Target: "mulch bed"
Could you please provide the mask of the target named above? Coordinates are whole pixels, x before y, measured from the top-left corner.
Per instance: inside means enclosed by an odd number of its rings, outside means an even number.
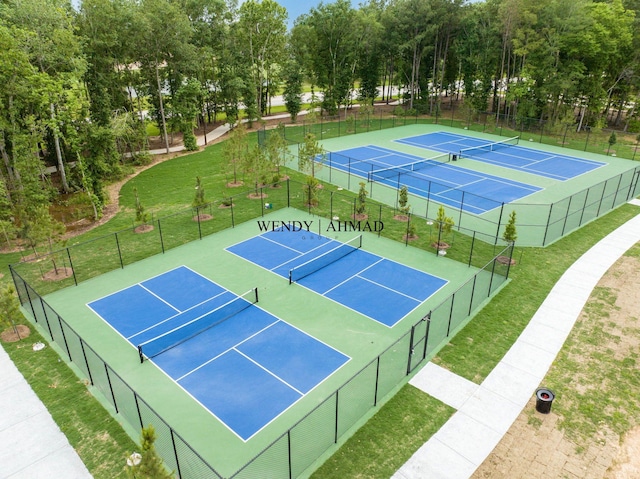
[[[266,198],[269,196],[265,193],[257,193],[253,192],[255,193],[250,193],[247,197],[250,199],[257,199]]]
[[[134,232],[138,234],[146,233],[151,231],[155,228],[154,227],[153,225],[140,225],[134,229]]]
[[[368,219],[368,214],[352,214],[351,217],[357,221],[363,221]]]
[[[30,330],[28,326],[22,325],[17,325],[16,328],[18,332],[17,335],[13,328],[8,329],[0,333],[0,339],[4,342],[9,342],[7,343],[15,342],[28,337],[30,334]]]
[[[511,265],[515,265],[516,264],[516,260],[512,258],[510,258],[506,256],[498,256],[496,259],[497,262],[503,264],[507,265],[507,264]]]
[[[73,269],[69,267],[60,267],[50,270],[43,275],[43,280],[48,281],[58,281],[66,279],[73,276]]]
[[[208,214],[201,214],[199,215],[193,216],[192,220],[196,222],[200,221],[200,222],[204,221],[208,221],[213,219],[213,216]]]

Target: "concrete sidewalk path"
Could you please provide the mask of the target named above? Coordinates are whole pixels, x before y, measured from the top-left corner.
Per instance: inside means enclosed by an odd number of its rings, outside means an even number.
[[[83,463],[47,410],[15,366],[5,351],[0,346],[0,421],[0,479],[49,479],[53,478],[76,479],[88,479],[92,477]]]
[[[568,336],[592,291],[606,271],[630,248],[640,240],[640,214],[605,237],[582,256],[563,274],[518,339],[480,386],[432,363],[428,364],[411,379],[410,383],[458,410],[427,443],[426,443],[393,475],[391,479],[469,479],[493,450],[535,393]],[[632,204],[640,206],[640,202],[633,200]]]

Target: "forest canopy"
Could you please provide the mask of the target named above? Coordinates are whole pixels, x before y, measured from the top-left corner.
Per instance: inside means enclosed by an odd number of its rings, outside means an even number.
[[[640,0],[543,0],[490,0],[470,4],[459,0],[368,0],[355,9],[348,0],[319,5],[295,20],[292,29],[287,29],[287,10],[273,0],[247,0],[239,4],[232,0],[83,0],[77,10],[64,0],[1,0],[0,9],[0,244],[20,237],[32,245],[51,237],[60,227],[49,213],[50,202],[60,195],[82,194],[96,219],[105,204],[104,185],[122,176],[131,163],[147,161],[150,132],[156,127],[168,152],[170,135],[181,133],[185,144],[195,145],[194,132],[202,122],[253,120],[268,114],[271,97],[282,94],[293,119],[299,110],[303,86],[315,93],[325,114],[334,115],[350,105],[355,93],[363,104],[389,97],[390,85],[402,89],[404,106],[423,114],[436,114],[446,97],[459,97],[470,112],[498,111],[511,116],[575,125],[576,130],[609,126],[632,132],[640,132],[640,113],[636,107],[640,90]],[[47,166],[57,171],[55,183],[46,173]]]

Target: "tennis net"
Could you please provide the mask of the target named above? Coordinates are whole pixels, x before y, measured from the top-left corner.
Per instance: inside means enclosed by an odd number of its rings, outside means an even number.
[[[258,301],[258,290],[255,288],[231,300],[208,313],[203,315],[173,329],[157,336],[138,345],[138,350],[141,362],[143,362],[145,357],[149,359],[169,350],[221,323],[236,315]]]
[[[459,151],[459,158],[472,157],[473,155],[480,154],[488,152],[492,152],[500,149],[518,145],[520,136],[517,136],[512,138],[474,147],[464,148]]]
[[[293,268],[289,272],[289,284],[299,280],[335,262],[362,247],[362,234],[351,240],[336,247],[312,259]]]
[[[370,171],[367,178],[370,183],[379,179],[386,179],[391,178],[400,174],[404,174],[421,170],[431,167],[437,166],[450,162],[450,154],[446,153],[436,157],[417,161],[400,165],[396,165],[375,170]]]

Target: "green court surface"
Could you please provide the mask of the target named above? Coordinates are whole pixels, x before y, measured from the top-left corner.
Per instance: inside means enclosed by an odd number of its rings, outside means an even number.
[[[261,234],[258,221],[311,222],[311,230],[344,242],[359,234],[352,231],[326,232],[327,220],[289,207],[240,225],[146,259],[46,296],[45,300],[171,427],[223,476],[230,476],[269,445],[408,331],[427,313],[453,294],[457,289],[477,273],[477,269],[371,233],[363,233],[363,249],[446,280],[447,284],[393,327],[387,327],[297,284],[289,285],[286,279],[229,252],[225,248]],[[88,308],[89,303],[182,265],[188,267],[234,293],[241,294],[254,287],[258,287],[260,307],[304,332],[336,349],[352,359],[246,442],[242,441],[151,362],[140,363],[138,351],[105,322]],[[400,354],[398,368],[406,368],[406,354]],[[442,329],[443,325],[434,325],[434,329]],[[326,426],[334,427],[330,420]]]
[[[499,225],[504,225],[505,218],[512,210],[517,212],[518,246],[545,246],[591,220],[622,204],[637,193],[639,169],[637,162],[618,158],[520,140],[520,146],[557,155],[569,156],[602,162],[604,166],[565,181],[561,181],[527,172],[465,158],[447,164],[495,177],[500,177],[536,187],[541,190],[501,207],[499,201],[494,208],[481,214],[474,214],[445,205],[448,213],[455,221],[457,227],[495,235]],[[328,152],[337,152],[370,145],[422,158],[435,158],[443,153],[394,141],[434,132],[449,132],[493,142],[504,140],[497,136],[436,125],[410,125],[400,127],[324,140],[319,143]],[[367,178],[350,174],[336,168],[329,168],[326,159],[325,164],[316,170],[316,176],[351,191],[358,191],[360,181],[364,182],[371,198],[393,206],[397,205],[397,189],[377,182],[367,182]],[[420,196],[410,195],[409,201],[413,213],[423,217],[436,218],[439,204],[435,200],[429,201]],[[297,169],[297,146],[291,146],[293,159],[286,165]]]

